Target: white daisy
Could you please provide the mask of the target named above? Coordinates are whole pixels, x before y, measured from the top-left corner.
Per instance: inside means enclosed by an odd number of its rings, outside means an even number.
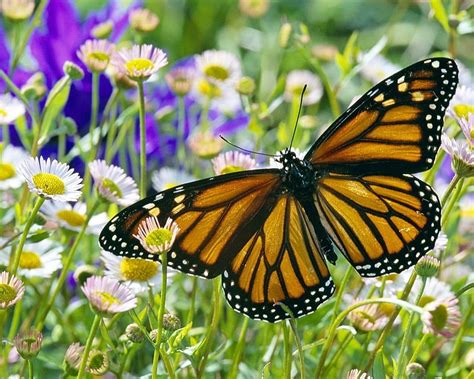
[[[153,187],[156,191],[160,192],[167,189],[190,182],[194,181],[195,179],[193,176],[183,171],[168,167],[163,167],[157,171],[153,172],[151,178]]]
[[[25,179],[31,192],[33,192],[44,198],[62,201],[77,201],[81,195],[82,182],[82,178],[70,168],[67,164],[61,163],[56,160],[45,159],[41,157],[29,157],[19,166],[18,171]]]
[[[34,10],[35,6],[35,0],[2,0],[0,3],[0,10],[5,16],[11,20],[16,21],[20,21],[28,19],[32,14]]]
[[[0,124],[11,124],[17,119],[25,114],[25,107],[23,103],[15,97],[8,93],[6,94],[0,94]]]
[[[110,165],[110,166],[103,160],[95,160],[89,164],[90,173],[93,178],[98,190],[99,194],[109,201],[122,206],[127,206],[132,204],[139,200],[139,194],[137,186],[135,182],[131,177],[127,176],[124,170],[118,166]]]
[[[5,147],[5,148],[0,158],[0,190],[4,190],[13,189],[19,188],[24,182],[24,178],[18,174],[17,169],[18,165],[22,163],[23,161],[29,157],[28,153],[24,149],[10,145]]]
[[[196,132],[188,138],[187,143],[191,151],[199,157],[203,159],[210,159],[216,157],[222,150],[224,146],[224,143],[222,139],[215,136],[209,132]]]
[[[0,272],[0,309],[5,309],[13,305],[19,301],[23,297],[25,289],[23,282],[15,276],[6,271]]]
[[[240,97],[234,86],[232,86],[225,84],[214,83],[205,77],[200,77],[195,80],[193,90],[193,95],[202,106],[209,106],[210,109],[216,110],[225,114],[232,114],[241,109],[241,102]]]
[[[179,96],[183,96],[189,93],[193,86],[195,80],[196,72],[194,68],[188,67],[176,67],[166,74],[165,79],[167,83],[170,88],[175,94]]]
[[[474,113],[474,88],[466,85],[459,85],[456,90],[455,94],[451,100],[448,108],[448,112],[451,116],[462,117],[467,117],[468,113]]]
[[[62,268],[61,253],[64,247],[58,246],[49,240],[43,240],[37,243],[25,244],[21,253],[18,270],[18,275],[23,277],[32,278],[36,277],[43,278],[50,278],[54,273]],[[10,254],[10,249],[3,249],[0,253],[0,264],[7,266],[9,262]]]
[[[89,301],[93,309],[105,317],[110,317],[117,313],[125,312],[136,307],[137,301],[135,294],[128,288],[124,285],[120,284],[119,281],[106,277],[92,276],[86,280],[85,284],[81,288],[84,294]]]
[[[466,117],[463,117],[457,118],[457,121],[462,130],[464,135],[466,139],[473,148],[474,146],[474,110],[473,108],[473,112],[469,112]]]
[[[144,44],[146,45],[135,45],[128,49],[122,49],[113,55],[112,64],[116,67],[118,71],[126,75],[133,80],[140,81],[146,80],[160,69],[165,66],[168,62],[166,54],[160,49],[153,47],[155,46]]]
[[[452,158],[452,166],[454,170],[459,176],[465,177],[474,176],[474,150],[465,142],[463,142],[452,139],[444,133],[443,133],[441,137],[441,146]]]
[[[431,277],[426,280],[426,284],[422,295],[420,299],[419,305],[423,307],[424,306],[433,301],[440,299],[444,299],[454,297],[454,293],[452,291],[450,286],[446,283],[441,281],[435,277]],[[422,278],[417,278],[411,291],[409,297],[410,302],[414,302],[420,291],[422,286]],[[409,276],[405,272],[399,275]]]
[[[374,84],[378,83],[389,76],[400,70],[402,68],[399,66],[394,64],[387,59],[381,55],[376,55],[369,59],[367,58],[368,54],[367,55],[363,53],[359,55],[358,60],[361,65],[361,74],[364,78],[368,80]]]
[[[154,287],[159,287],[161,284],[161,267],[159,263],[154,261],[137,258],[128,258],[115,255],[107,251],[102,250],[100,258],[105,266],[104,276],[123,282],[126,285],[136,293],[142,293],[148,290],[149,286]],[[174,274],[174,272],[168,269],[167,279],[170,279]]]
[[[132,10],[129,15],[129,22],[131,27],[135,30],[141,32],[150,32],[157,28],[159,24],[160,20],[156,14],[147,9],[142,8],[138,8]]]
[[[235,55],[227,51],[215,50],[208,50],[199,55],[196,56],[196,66],[198,71],[211,82],[215,84],[226,84],[235,85],[242,76],[240,60]]]
[[[217,157],[212,160],[214,172],[217,175],[253,169],[257,168],[257,162],[249,155],[236,151],[230,151],[228,152],[219,154]]]
[[[284,98],[286,101],[291,102],[295,99],[300,99],[302,91],[305,85],[307,85],[307,87],[303,97],[303,105],[310,105],[319,102],[323,94],[322,84],[319,78],[309,70],[294,70],[289,72],[286,79]]]
[[[92,72],[103,72],[108,66],[114,52],[115,48],[113,44],[108,41],[103,39],[99,40],[95,39],[89,39],[81,45],[77,54],[77,55],[81,60],[88,68]]]
[[[80,231],[87,218],[87,207],[85,203],[81,202],[76,202],[73,206],[69,203],[65,202],[51,201],[46,201],[42,206],[41,211],[48,221],[54,222],[67,229],[75,231]],[[86,232],[90,234],[94,234],[98,235],[110,218],[108,216],[104,211],[102,213],[92,216],[87,225]]]
[[[178,225],[170,218],[168,218],[165,225],[161,226],[157,217],[151,216],[153,217],[148,217],[138,225],[138,234],[133,235],[148,252],[159,254],[168,252],[171,248],[179,231]]]

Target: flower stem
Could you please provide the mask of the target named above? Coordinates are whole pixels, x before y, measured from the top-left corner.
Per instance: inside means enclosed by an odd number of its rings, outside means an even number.
[[[442,198],[441,203],[443,207],[445,206],[447,201],[461,179],[456,173],[455,175],[449,184]]]
[[[27,360],[28,368],[28,375],[29,379],[33,379],[34,377],[34,373],[32,361],[33,360],[29,359]]]
[[[249,317],[244,317],[243,320],[237,345],[234,351],[232,364],[230,372],[228,376],[229,379],[233,379],[237,378],[238,371],[238,367],[241,360],[243,349],[244,351],[245,339],[249,321]]]
[[[442,209],[441,226],[444,227],[449,218],[450,215],[453,208],[459,199],[460,195],[462,194],[462,190],[464,181],[464,178],[456,179],[457,175],[451,182],[446,192],[443,197],[442,205]]]
[[[163,330],[163,318],[166,307],[165,305],[166,301],[167,279],[167,254],[166,252],[161,255],[162,279],[160,299],[160,304],[158,314],[157,338],[155,344],[155,348],[153,357],[152,376],[153,379],[157,379],[157,374],[158,362],[160,354]]]
[[[85,375],[85,370],[88,357],[89,354],[91,349],[93,340],[97,331],[101,321],[101,317],[97,314],[96,314],[93,321],[87,340],[82,357],[77,378],[82,379]]]
[[[399,354],[397,367],[398,373],[397,377],[402,378],[404,374],[405,368],[405,352],[407,348],[410,337],[412,337],[411,330],[415,315],[412,311],[409,316],[409,318],[405,330],[402,341]],[[427,278],[423,277],[421,287],[416,299],[415,303],[417,306],[423,294],[425,287],[426,283],[426,279]]]
[[[66,261],[62,270],[56,286],[46,306],[41,314],[38,318],[36,324],[36,328],[39,332],[43,329],[45,320],[47,315],[51,309],[54,304],[55,300],[57,296],[61,290],[66,279],[68,272],[73,260],[76,251],[78,247],[80,242],[86,231],[88,224],[99,204],[99,200],[96,200],[88,214],[86,219],[70,250],[66,258]]]
[[[412,355],[409,361],[409,363],[415,362],[422,347],[426,346],[426,340],[428,339],[429,335],[428,333],[425,333],[422,338],[419,342]]]
[[[291,377],[291,369],[292,361],[291,350],[290,335],[287,323],[285,321],[281,323],[281,324],[284,342],[284,348],[283,369],[283,373],[282,377],[286,379],[292,378]]]
[[[304,355],[303,351],[300,337],[299,337],[297,328],[296,323],[294,319],[290,319],[289,321],[290,327],[294,337],[296,345],[297,345],[298,355],[300,363],[301,368],[300,377],[301,379],[305,379],[305,372]]]
[[[141,199],[146,196],[146,140],[145,117],[145,103],[143,81],[137,81],[138,88],[139,100],[139,117],[140,139],[140,180],[139,185]]]
[[[45,200],[43,197],[38,197],[33,209],[31,212],[19,241],[19,243],[15,252],[14,255],[13,265],[9,271],[14,275],[16,275],[20,261],[21,254],[28,235],[30,229],[33,223],[38,212]]]

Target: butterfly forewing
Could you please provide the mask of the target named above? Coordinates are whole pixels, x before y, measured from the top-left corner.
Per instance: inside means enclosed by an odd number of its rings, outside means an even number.
[[[146,218],[156,216],[163,226],[169,217],[176,222],[180,229],[172,249],[168,254],[169,265],[183,272],[210,278],[221,274],[238,249],[242,247],[267,216],[273,204],[275,198],[274,194],[280,185],[279,171],[269,169],[230,174],[186,184],[160,193],[154,196],[147,198],[124,210],[114,217],[103,230],[99,240],[102,248],[115,254],[131,258],[142,258],[159,260],[159,255],[148,252],[133,235],[138,235],[138,227]]]
[[[311,313],[334,292],[334,286],[318,240],[303,208],[294,197],[287,193],[281,195],[268,216],[261,226],[235,256],[224,273],[223,286],[228,302],[234,309],[255,319],[261,319],[272,322],[291,317],[279,304],[285,304],[296,317]]]
[[[385,173],[389,164],[390,173],[396,174],[421,172],[431,167],[440,144],[440,138],[444,115],[450,100],[454,94],[458,79],[458,71],[454,61],[444,58],[431,58],[410,66],[379,83],[364,95],[329,127],[310,149],[305,158],[311,161],[318,168],[341,173]]]
[[[440,228],[440,206],[437,196],[427,184],[410,175],[403,175],[398,177],[377,175],[357,176],[337,174],[332,174],[320,180],[314,198],[324,226],[335,243],[343,254],[362,276],[378,276],[391,273],[398,273],[412,266],[433,247]]]

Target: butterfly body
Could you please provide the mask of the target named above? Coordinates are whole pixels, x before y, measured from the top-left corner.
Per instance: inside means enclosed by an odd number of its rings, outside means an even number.
[[[362,277],[372,277],[400,272],[412,266],[433,247],[440,228],[440,206],[438,197],[431,187],[411,174],[431,168],[439,146],[444,114],[457,85],[458,70],[453,60],[442,58],[433,58],[418,62],[384,80],[367,92],[334,122],[310,148],[302,160],[288,148],[276,159],[283,167],[252,170],[217,176],[173,188],[144,199],[120,212],[103,229],[99,241],[104,249],[121,256],[159,260],[160,256],[147,251],[134,236],[140,224],[150,217],[156,217],[162,225],[170,218],[179,225],[180,231],[168,256],[170,266],[185,273],[211,279],[222,274],[222,284],[227,301],[235,310],[255,319],[276,322],[291,316],[287,309],[297,318],[310,313],[331,296],[335,289],[326,261],[336,263],[335,247]]]

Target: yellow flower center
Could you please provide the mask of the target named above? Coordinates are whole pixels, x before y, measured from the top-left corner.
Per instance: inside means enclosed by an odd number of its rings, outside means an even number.
[[[108,292],[100,291],[96,291],[95,294],[99,296],[102,302],[108,304],[108,305],[113,304],[119,303],[119,300],[111,294]]]
[[[168,184],[167,182],[164,186],[164,189],[168,189],[176,187],[178,184],[179,183],[170,182]]]
[[[39,173],[34,175],[32,179],[35,186],[39,189],[44,193],[48,195],[57,195],[65,193],[65,185],[63,181],[56,175],[49,173]]]
[[[153,230],[148,233],[145,239],[146,244],[152,247],[156,247],[161,246],[168,242],[170,242],[172,238],[172,234],[170,230],[163,228],[158,228]]]
[[[0,163],[0,181],[9,179],[15,176],[16,172],[16,171],[13,165],[6,163]]]
[[[442,330],[446,325],[448,318],[448,312],[447,307],[443,304],[439,304],[435,309],[431,311],[432,317],[432,321],[433,325],[436,330]]]
[[[435,298],[431,296],[427,295],[422,295],[419,301],[419,304],[417,304],[421,307],[423,307],[429,303],[430,303],[435,300]]]
[[[2,117],[6,117],[8,114],[5,110],[0,108],[0,116]]]
[[[225,167],[224,167],[221,172],[221,174],[225,174],[229,173],[238,172],[243,170],[243,168],[239,166],[230,165]]]
[[[453,107],[454,111],[459,118],[467,118],[468,114],[470,113],[474,113],[474,105],[466,104],[458,104]]]
[[[142,259],[124,258],[120,264],[120,270],[123,276],[126,280],[137,281],[146,281],[150,279],[155,276],[158,270],[158,265],[156,262]]]
[[[56,213],[57,217],[64,221],[69,225],[73,227],[78,227],[83,225],[86,219],[86,216],[72,210],[61,210]]]
[[[229,73],[227,69],[221,66],[217,65],[208,65],[204,70],[205,75],[209,77],[223,81],[227,79],[229,77]]]
[[[102,181],[102,185],[115,196],[120,198],[123,196],[122,192],[115,182],[107,178],[104,178]]]
[[[109,62],[110,57],[109,56],[109,55],[103,52],[99,51],[93,51],[95,52],[91,52],[88,56],[90,59],[94,59],[103,62]]]
[[[302,86],[294,86],[291,88],[291,92],[293,95],[294,96],[298,98],[301,96],[302,91],[304,87]]]
[[[222,92],[220,88],[216,85],[213,84],[208,81],[201,79],[198,84],[198,90],[204,95],[210,98],[216,98],[221,96]]]
[[[42,263],[39,254],[29,251],[23,251],[20,256],[20,261],[19,266],[24,269],[34,269],[42,267]]]
[[[125,66],[130,75],[134,75],[138,72],[140,72],[146,70],[151,69],[154,67],[154,63],[149,59],[143,58],[136,58],[134,59],[129,60],[131,61],[126,62]]]
[[[17,295],[17,291],[11,286],[5,283],[0,283],[0,303],[7,303],[13,300],[14,300]]]

